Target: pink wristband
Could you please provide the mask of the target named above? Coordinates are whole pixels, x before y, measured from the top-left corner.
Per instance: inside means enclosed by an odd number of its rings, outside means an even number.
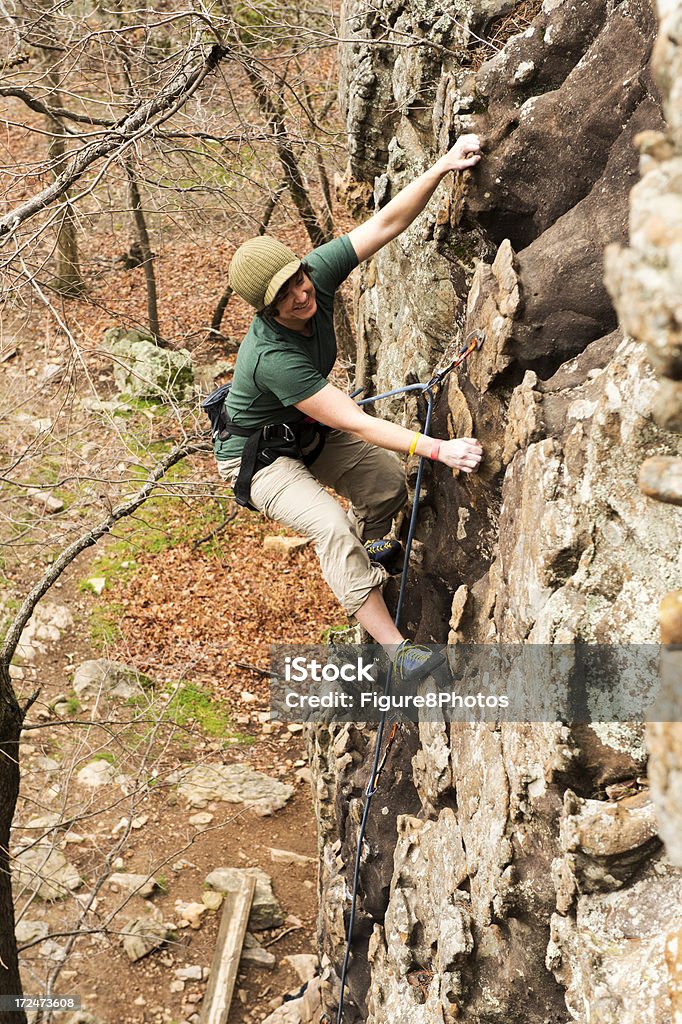
[[[435,461],[438,460],[440,450],[441,442],[440,440],[436,440],[431,450],[430,455],[430,459]]]

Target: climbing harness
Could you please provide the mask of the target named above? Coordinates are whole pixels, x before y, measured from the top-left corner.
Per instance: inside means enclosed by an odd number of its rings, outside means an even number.
[[[399,731],[397,722],[393,724],[382,755],[382,742],[388,711],[383,710],[379,719],[369,780],[365,790],[365,803],[359,829],[353,876],[344,959],[341,972],[339,1001],[336,1022],[342,1024],[346,978],[350,960],[361,864],[362,849],[372,797],[376,793],[380,776]],[[423,433],[428,435],[435,403],[443,383],[452,372],[483,344],[486,335],[480,330],[474,330],[467,336],[464,346],[444,369],[436,372],[426,384],[418,383],[390,390],[379,395],[361,399],[357,404],[364,405],[407,392],[418,391],[426,398],[427,408]],[[425,457],[420,455],[404,556],[404,563],[394,621],[397,628],[401,616],[406,587],[410,554],[416,528]],[[383,693],[386,698],[390,698],[393,666],[389,662]],[[354,398],[363,392],[362,388],[353,393]],[[390,706],[387,699],[385,706]]]
[[[211,423],[213,439],[226,440],[233,435],[246,438],[238,474],[234,486],[235,499],[238,504],[256,511],[250,500],[251,481],[255,473],[282,455],[303,461],[304,465],[310,465],[321,453],[329,428],[307,417],[299,421],[270,424],[255,429],[241,426],[233,422],[227,413],[226,401],[232,384],[227,383],[214,390],[201,404]]]

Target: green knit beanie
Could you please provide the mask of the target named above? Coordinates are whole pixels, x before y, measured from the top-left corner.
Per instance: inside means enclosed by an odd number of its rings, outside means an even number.
[[[292,250],[274,238],[264,235],[250,239],[242,244],[235,253],[230,264],[228,278],[231,289],[258,310],[272,302],[281,286],[299,270],[301,261]]]

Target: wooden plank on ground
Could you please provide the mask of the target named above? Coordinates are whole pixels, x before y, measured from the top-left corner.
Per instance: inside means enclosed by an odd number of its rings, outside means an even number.
[[[255,876],[244,874],[240,890],[226,894],[222,914],[209,980],[202,1007],[201,1024],[227,1024],[236,979],[256,882]]]

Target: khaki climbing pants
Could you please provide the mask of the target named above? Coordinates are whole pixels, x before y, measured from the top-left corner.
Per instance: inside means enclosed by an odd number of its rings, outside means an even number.
[[[265,516],[313,540],[325,579],[348,614],[353,615],[361,608],[372,590],[388,577],[383,568],[370,562],[362,542],[383,537],[389,532],[392,521],[407,499],[402,464],[395,454],[363,442],[355,436],[339,430],[331,430],[327,436],[325,446],[316,460],[308,468],[299,460],[282,457],[255,473],[251,486],[251,502]],[[217,462],[221,477],[233,484],[239,471],[240,459],[231,459]],[[352,502],[347,513],[324,488],[329,487]]]

